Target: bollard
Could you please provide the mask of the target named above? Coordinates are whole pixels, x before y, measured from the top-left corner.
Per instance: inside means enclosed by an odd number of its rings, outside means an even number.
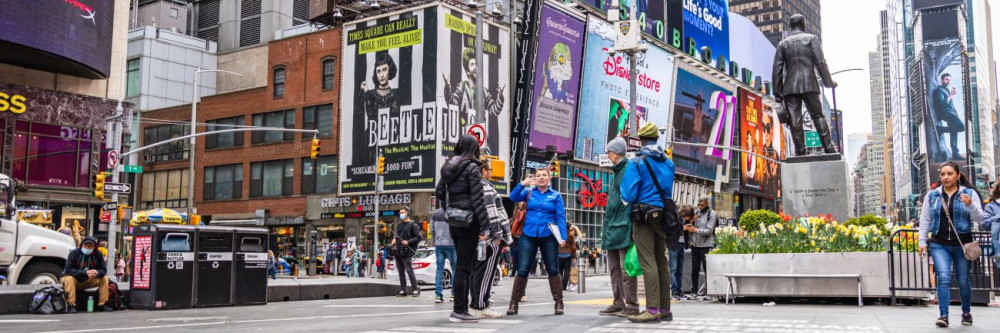
[[[579,294],[586,293],[586,261],[584,260],[578,267],[578,286],[577,290]],[[579,266],[584,266],[581,270]]]

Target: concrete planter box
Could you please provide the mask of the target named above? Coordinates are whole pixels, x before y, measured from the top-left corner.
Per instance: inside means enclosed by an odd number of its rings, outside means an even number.
[[[708,293],[713,296],[725,297],[728,285],[726,274],[862,274],[862,295],[867,298],[889,298],[889,282],[888,255],[884,252],[861,253],[792,253],[770,254],[710,254],[707,258],[707,271]],[[856,279],[832,278],[758,278],[739,278],[734,280],[734,287],[740,296],[799,297],[857,297],[858,285]],[[926,297],[926,292],[897,292],[897,297]]]

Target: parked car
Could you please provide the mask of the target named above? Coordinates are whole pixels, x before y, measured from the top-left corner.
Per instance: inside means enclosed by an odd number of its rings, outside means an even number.
[[[416,252],[413,258],[413,267],[416,278],[419,284],[434,285],[436,274],[436,266],[437,260],[434,248],[419,248]],[[447,260],[442,274],[443,288],[447,289],[451,288],[451,277],[452,275],[450,262]],[[395,269],[395,261],[390,259],[387,268],[387,277],[399,277]],[[495,269],[493,284],[494,286],[498,285],[501,279],[500,274],[501,270],[499,264]]]

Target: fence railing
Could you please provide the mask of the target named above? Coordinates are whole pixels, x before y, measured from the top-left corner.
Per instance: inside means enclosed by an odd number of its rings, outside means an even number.
[[[895,305],[897,293],[902,292],[930,292],[936,290],[936,280],[929,249],[925,256],[921,257],[917,249],[916,240],[919,234],[919,230],[898,230],[889,238],[888,255],[889,280],[890,284],[890,304]],[[980,259],[970,263],[970,279],[972,286],[974,303],[978,300],[988,302],[996,293],[1000,293],[1000,272],[991,256],[991,237],[989,232],[973,232],[973,237],[983,249],[983,253]],[[955,278],[951,278],[952,296],[957,297],[958,286]]]

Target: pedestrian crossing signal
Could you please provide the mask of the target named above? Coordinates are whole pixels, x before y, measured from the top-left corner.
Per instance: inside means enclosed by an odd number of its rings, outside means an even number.
[[[317,159],[319,154],[320,150],[321,141],[317,139],[313,138],[312,141],[310,157],[312,159]]]
[[[92,175],[92,188],[94,197],[101,199],[104,199],[104,188],[106,176],[103,172]]]

